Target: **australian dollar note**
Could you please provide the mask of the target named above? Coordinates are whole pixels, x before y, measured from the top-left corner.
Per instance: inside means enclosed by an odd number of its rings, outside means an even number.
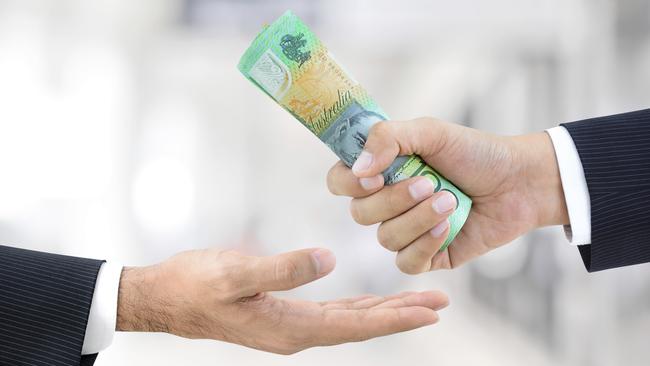
[[[388,116],[360,85],[336,61],[328,50],[315,35],[296,15],[288,11],[273,23],[265,27],[242,56],[238,68],[244,75],[297,119],[323,142],[350,168],[363,150],[370,127],[379,121],[388,120]],[[445,250],[460,231],[468,216],[472,205],[471,199],[417,156],[399,156],[383,174],[386,184],[392,184],[414,176],[425,176],[433,182],[436,191],[447,190],[457,198],[458,207],[449,218],[450,226],[448,238],[440,249]]]

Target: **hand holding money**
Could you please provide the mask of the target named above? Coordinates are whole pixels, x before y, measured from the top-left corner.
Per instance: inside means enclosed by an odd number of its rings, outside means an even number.
[[[559,172],[551,140],[545,132],[517,137],[500,137],[457,125],[426,118],[377,124],[370,130],[363,154],[352,169],[339,162],[330,170],[327,181],[331,193],[353,197],[350,210],[356,222],[366,225],[381,223],[378,229],[378,239],[382,246],[397,253],[397,266],[405,273],[413,274],[433,270],[454,268],[476,257],[500,246],[535,228],[569,223]],[[444,222],[450,214],[448,196],[443,192],[435,193],[428,181],[417,176],[390,186],[384,186],[381,174],[396,156],[417,154],[428,164],[459,185],[473,199],[473,206],[467,221],[447,251],[437,251],[449,226]]]
[[[240,61],[239,70],[330,147],[341,160],[329,173],[328,185],[332,193],[354,197],[351,208],[354,219],[362,224],[381,223],[378,230],[378,241],[389,250],[397,252],[397,265],[403,271],[410,274],[445,268],[452,268],[512,240],[524,233],[539,226],[568,223],[561,183],[551,141],[545,133],[512,138],[498,137],[467,128],[426,118],[404,122],[383,122],[387,115],[356,81],[340,66],[316,36],[292,12],[287,12],[259,34]]]
[[[260,33],[241,58],[239,68],[242,73],[289,112],[331,149],[347,166],[351,166],[361,155],[370,128],[377,123],[387,119],[387,115],[359,84],[339,65],[328,50],[303,22],[290,12],[286,13]],[[463,192],[425,163],[416,155],[406,155],[393,158],[381,173],[383,182],[390,185],[411,177],[422,176],[429,180],[436,192],[443,191],[454,197],[455,209],[448,215],[449,225],[443,240],[436,250],[444,251],[458,233],[468,216],[472,202]]]

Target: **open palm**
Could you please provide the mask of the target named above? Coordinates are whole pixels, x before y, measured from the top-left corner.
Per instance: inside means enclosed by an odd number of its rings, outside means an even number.
[[[272,292],[289,290],[324,277],[335,268],[334,254],[324,249],[307,249],[266,257],[247,256],[237,252],[207,249],[182,252],[154,266],[125,268],[120,281],[120,293],[118,302],[117,329],[121,331],[147,331],[165,332],[192,339],[211,339],[239,344],[248,347],[283,354],[291,354],[312,347],[333,345],[347,342],[360,341],[414,329],[433,324],[438,320],[437,312],[448,305],[447,295],[437,291],[407,292],[385,297],[370,295],[332,301],[318,302],[275,297]]]

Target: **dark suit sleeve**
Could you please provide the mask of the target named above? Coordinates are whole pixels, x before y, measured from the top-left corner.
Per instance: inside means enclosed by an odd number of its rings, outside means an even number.
[[[589,272],[630,265],[650,262],[650,109],[564,124],[575,144],[582,163],[589,192],[591,205],[591,244],[579,246],[579,250],[586,267]]]
[[[64,256],[0,246],[0,365],[69,366],[92,365],[96,355],[82,357],[81,352],[96,280],[102,261]]]

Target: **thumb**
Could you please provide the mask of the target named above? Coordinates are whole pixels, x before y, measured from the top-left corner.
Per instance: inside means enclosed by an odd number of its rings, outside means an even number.
[[[440,141],[444,140],[446,131],[444,122],[428,118],[422,118],[408,121],[378,122],[371,127],[363,151],[352,167],[353,172],[358,178],[373,177],[381,173],[391,165],[397,156],[416,154],[421,155],[429,155],[435,152]]]
[[[337,260],[331,251],[324,249],[305,249],[268,257],[261,257],[256,260],[250,272],[251,278],[255,283],[255,291],[259,292],[288,290],[300,286],[318,279],[330,273],[334,268]]]

